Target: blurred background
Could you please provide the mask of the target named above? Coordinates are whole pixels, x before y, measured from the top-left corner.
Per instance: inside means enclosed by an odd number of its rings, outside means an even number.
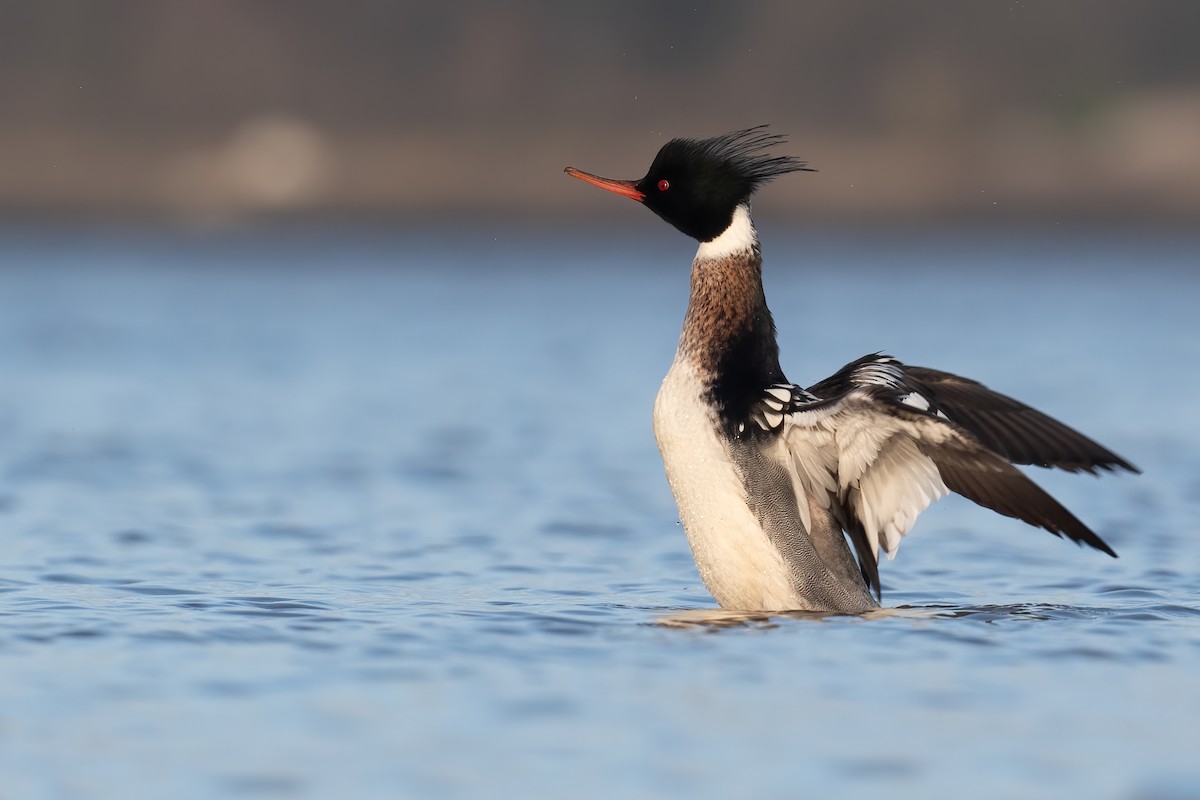
[[[83,3],[49,0],[0,3],[0,213],[6,216],[211,224],[264,218],[377,218],[391,223],[468,214],[534,218],[620,214],[617,203],[567,183],[559,173],[568,164],[615,176],[639,177],[659,144],[672,136],[706,136],[765,122],[790,135],[793,151],[821,171],[774,187],[768,213],[839,219],[905,221],[1194,223],[1200,216],[1200,5],[1182,0],[955,3],[625,1],[583,4],[546,1],[425,3],[368,1],[346,5],[307,0]]]

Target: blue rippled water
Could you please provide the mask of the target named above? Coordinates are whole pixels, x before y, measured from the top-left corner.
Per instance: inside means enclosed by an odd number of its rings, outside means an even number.
[[[664,231],[647,242],[590,230],[573,240],[487,230],[411,235],[282,231],[221,237],[8,232],[0,263],[0,798],[410,797],[1063,797],[1167,799],[1200,797],[1195,725],[1200,716],[1200,320],[1200,240],[1157,236],[794,233],[766,228],[767,280],[789,378],[806,384],[875,349],[977,378],[1078,426],[1144,468],[1143,477],[1035,475],[1121,553],[1116,561],[950,498],[927,513],[883,574],[886,611],[862,617],[720,615],[696,576],[654,448],[648,413],[683,317],[690,245]]]

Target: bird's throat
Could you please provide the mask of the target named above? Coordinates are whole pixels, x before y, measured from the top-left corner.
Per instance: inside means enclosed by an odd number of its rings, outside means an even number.
[[[730,229],[713,241],[702,244],[693,263],[689,304],[677,355],[691,362],[724,421],[734,428],[747,417],[750,408],[768,385],[786,382],[779,364],[774,324],[763,291],[761,257],[753,227],[746,212],[743,223],[736,214]]]

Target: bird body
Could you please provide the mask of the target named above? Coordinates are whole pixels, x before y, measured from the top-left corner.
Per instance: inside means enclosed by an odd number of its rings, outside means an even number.
[[[1109,546],[1012,464],[1031,464],[1088,472],[1134,467],[1095,442],[1031,408],[969,380],[936,370],[907,366],[882,353],[864,356],[807,390],[788,382],[780,366],[775,328],[762,287],[762,258],[748,203],[756,187],[780,174],[806,169],[801,161],[762,153],[782,140],[758,127],[704,140],[674,139],[662,148],[642,181],[615,181],[568,168],[571,175],[642,203],[700,243],[692,265],[689,303],[675,357],[654,403],[654,430],[669,482],[702,580],[723,608],[748,611],[802,610],[859,612],[879,605],[878,552],[893,554],[919,514],[932,502],[953,490],[979,504],[1114,555]]]

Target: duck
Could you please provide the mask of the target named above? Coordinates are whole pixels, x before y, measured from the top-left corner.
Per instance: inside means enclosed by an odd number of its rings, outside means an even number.
[[[689,299],[675,355],[654,401],[653,430],[667,477],[699,575],[719,606],[732,611],[864,613],[881,606],[880,557],[892,558],[920,514],[936,500],[953,492],[983,507],[1115,557],[1114,549],[1017,467],[1034,466],[1095,474],[1117,471],[1140,472],[1131,463],[1076,430],[977,381],[935,369],[908,365],[883,352],[864,355],[807,388],[789,381],[782,369],[775,323],[764,294],[761,245],[751,215],[751,199],[764,184],[785,174],[812,171],[805,162],[773,151],[787,140],[762,125],[703,139],[674,138],[660,148],[643,179],[619,181],[567,166],[568,175],[639,203],[699,244],[691,266]]]

